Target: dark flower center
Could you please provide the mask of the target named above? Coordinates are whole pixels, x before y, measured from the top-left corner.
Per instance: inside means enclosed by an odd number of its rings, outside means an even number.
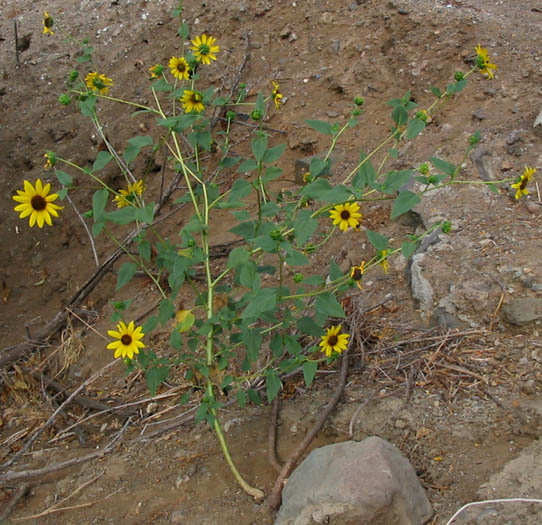
[[[336,335],[332,335],[328,337],[328,341],[327,341],[329,346],[332,347],[336,346],[338,342],[338,338]]]
[[[197,104],[195,103],[200,103],[202,100],[202,95],[199,93],[193,93],[192,98],[192,103]]]
[[[44,20],[44,26],[47,28],[49,28],[53,27],[54,23],[53,19],[50,17],[45,17]]]
[[[206,44],[201,44],[199,47],[198,52],[199,50],[200,55],[204,55],[204,56],[209,54],[210,50],[209,46]]]
[[[363,275],[360,269],[359,268],[355,268],[353,272],[351,278],[356,281],[357,281],[361,280]]]
[[[121,337],[121,341],[124,346],[128,346],[132,343],[132,339],[131,335],[127,334],[125,334]]]
[[[350,212],[347,210],[343,210],[342,212],[341,210],[340,216],[342,220],[347,221],[351,216]]]
[[[40,195],[36,195],[32,197],[31,201],[31,205],[34,210],[39,212],[45,210],[47,206],[47,202],[44,197]]]
[[[527,177],[522,177],[519,188],[520,190],[524,190],[526,188],[528,181]]]
[[[179,62],[177,65],[177,69],[180,73],[184,73],[186,70],[186,66],[183,62]]]

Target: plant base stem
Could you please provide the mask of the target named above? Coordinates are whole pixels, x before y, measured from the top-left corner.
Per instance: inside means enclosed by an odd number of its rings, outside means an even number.
[[[249,485],[242,477],[238,471],[232,459],[221,428],[216,412],[213,414],[214,418],[214,430],[216,434],[227,462],[234,476],[239,484],[246,493],[258,500],[262,500],[264,497],[264,493],[260,490]]]

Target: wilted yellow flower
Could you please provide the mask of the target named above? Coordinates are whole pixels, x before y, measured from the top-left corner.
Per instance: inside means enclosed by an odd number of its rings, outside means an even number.
[[[115,196],[114,201],[119,209],[120,208],[133,204],[136,200],[138,196],[142,195],[144,189],[144,185],[142,180],[140,180],[135,183],[128,183],[128,186],[126,190],[122,189],[118,190],[120,195]]]
[[[44,169],[51,169],[56,163],[56,155],[52,152],[46,152],[44,155],[46,161],[44,165]]]
[[[108,94],[108,89],[113,83],[112,79],[108,78],[103,74],[99,74],[96,72],[89,72],[85,78],[85,83],[88,89],[93,91],[97,91],[99,94],[106,95]]]
[[[481,73],[491,79],[494,77],[492,70],[496,70],[498,69],[497,65],[490,63],[490,58],[489,58],[487,49],[482,47],[478,44],[475,49],[477,54],[476,63]]]
[[[386,274],[388,273],[389,265],[389,263],[387,259],[389,251],[390,250],[384,249],[386,250],[380,250],[378,253],[379,261],[378,261],[381,266]]]
[[[526,187],[529,182],[536,171],[536,169],[525,166],[524,172],[511,187],[512,188],[516,189],[515,198],[518,199],[523,195],[528,195],[529,193]]]
[[[152,66],[148,69],[148,70],[151,76],[149,77],[152,79],[159,78],[161,75],[163,71],[163,66],[160,64],[156,64]]]
[[[44,11],[43,22],[43,33],[45,34],[49,34],[53,35],[55,33],[51,30],[54,24],[54,19],[46,12],[48,11]]]
[[[203,97],[201,93],[197,91],[185,90],[183,95],[180,100],[182,104],[185,111],[189,113],[193,111],[198,113],[204,110]]]
[[[361,282],[363,278],[363,276],[365,272],[365,261],[362,261],[359,266],[352,266],[350,274],[350,278],[356,282],[356,284],[360,290],[362,289]]]
[[[280,108],[280,102],[283,97],[283,96],[279,91],[279,85],[276,81],[272,81],[273,87],[272,96],[276,109],[279,110]]]

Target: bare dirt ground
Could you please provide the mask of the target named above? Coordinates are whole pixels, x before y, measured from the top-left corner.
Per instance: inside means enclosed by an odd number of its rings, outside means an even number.
[[[404,274],[405,261],[393,260],[389,273],[368,274],[364,291],[352,300],[354,316],[366,312],[359,324],[365,344],[352,352],[348,382],[340,405],[313,446],[376,434],[391,441],[408,457],[417,470],[436,512],[433,523],[443,523],[464,503],[478,499],[477,489],[538,437],[542,428],[542,357],[539,320],[517,328],[501,320],[501,306],[518,297],[537,297],[542,277],[541,205],[534,184],[529,198],[515,201],[504,188],[497,196],[481,185],[457,187],[434,195],[423,204],[427,219],[446,218],[453,222],[453,232],[426,253],[423,273],[434,289],[434,302],[425,309],[414,306]],[[396,166],[414,166],[434,155],[459,163],[469,135],[478,129],[483,139],[474,156],[465,161],[462,178],[477,181],[518,175],[527,164],[542,171],[541,127],[532,129],[542,101],[541,47],[542,5],[538,0],[418,1],[259,1],[185,2],[185,14],[194,32],[216,35],[222,51],[209,80],[218,87],[249,57],[240,78],[252,92],[268,91],[271,78],[280,82],[285,104],[266,124],[276,130],[273,142],[287,142],[284,185],[292,184],[295,160],[326,149],[329,144],[305,125],[305,118],[342,121],[354,96],[365,96],[363,122],[340,143],[332,173],[347,173],[356,163],[360,151],[374,148],[390,128],[388,100],[411,90],[421,108],[433,102],[429,86],[445,86],[458,69],[466,70],[479,42],[499,67],[494,81],[473,75],[466,90],[443,107],[426,132],[399,155]],[[43,152],[51,150],[82,165],[93,163],[98,150],[91,126],[73,107],[63,108],[56,102],[74,59],[75,48],[58,36],[41,35],[43,10],[62,20],[76,38],[88,37],[95,48],[94,61],[127,99],[147,101],[147,68],[158,62],[165,64],[181,47],[170,13],[177,3],[167,0],[0,1],[0,138],[4,189],[0,216],[4,249],[0,252],[2,360],[17,344],[36,337],[96,270],[86,232],[68,204],[54,228],[32,229],[13,212],[12,196],[25,179],[55,181],[43,168]],[[189,420],[193,405],[178,406],[180,397],[190,386],[173,376],[152,401],[140,375],[125,376],[116,364],[83,390],[82,396],[110,407],[138,401],[119,415],[103,414],[65,430],[98,410],[75,402],[10,469],[36,469],[101,450],[123,429],[120,443],[110,454],[31,481],[29,491],[9,515],[13,523],[25,518],[28,523],[200,523],[264,524],[274,520],[265,502],[257,505],[236,486],[210,429]],[[0,462],[8,461],[71,391],[113,359],[102,338],[72,317],[60,335],[0,371]],[[231,404],[223,413],[233,457],[248,480],[268,494],[277,475],[267,461],[268,406],[240,409]],[[314,386],[306,392],[301,379],[289,378],[282,396],[278,448],[283,459],[299,442],[335,388],[336,369],[320,372]],[[110,328],[111,300],[128,298],[128,292],[113,295],[115,275],[108,273],[77,310],[102,335]],[[105,105],[100,110],[111,142],[122,151],[126,139],[154,125],[151,119],[130,118],[124,109]],[[324,266],[332,256],[346,268],[370,252],[363,234],[346,233],[313,261]],[[400,237],[415,230],[406,222],[387,225],[388,208],[375,206],[364,211],[367,227]],[[431,329],[431,312],[452,301],[456,335],[447,337],[441,327]],[[133,305],[134,316],[143,315],[156,300],[147,281],[139,280]],[[0,514],[20,485],[16,482],[0,487]],[[81,187],[71,196],[81,212],[89,209],[88,188]],[[227,217],[214,238],[216,244],[232,240]],[[43,387],[42,371],[57,380],[65,394]],[[13,19],[24,44],[16,67]],[[238,154],[246,152],[250,129],[239,129]],[[183,219],[182,212],[170,218],[164,231],[175,231]],[[145,181],[150,191],[159,189],[158,174],[148,173]],[[115,247],[98,242],[99,259],[103,261]],[[158,334],[154,342],[159,345],[168,335]],[[110,172],[108,181],[114,184],[118,173]]]

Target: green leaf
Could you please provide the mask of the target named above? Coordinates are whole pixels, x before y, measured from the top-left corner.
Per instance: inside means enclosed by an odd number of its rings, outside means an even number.
[[[398,126],[400,126],[406,123],[408,119],[408,114],[407,110],[403,107],[402,106],[398,106],[393,109],[392,114],[392,118],[397,125]]]
[[[354,187],[362,190],[366,186],[372,187],[376,178],[376,171],[370,160],[363,160],[367,157],[363,153],[361,156],[360,162],[364,162],[358,170],[353,182]]]
[[[380,251],[388,249],[388,243],[389,239],[385,236],[373,231],[367,229],[366,231],[369,242],[372,244],[376,251]]]
[[[261,212],[263,217],[271,217],[276,215],[280,212],[280,208],[276,203],[272,202],[268,202],[261,206]]]
[[[316,372],[318,368],[318,363],[315,361],[306,361],[303,365],[303,374],[306,386],[309,387],[312,383],[314,379]]]
[[[395,200],[392,207],[391,218],[392,220],[406,212],[414,208],[421,200],[419,195],[408,190],[400,192],[398,196]]]
[[[145,262],[149,262],[151,258],[151,245],[149,241],[145,240],[140,240],[137,246],[138,247],[138,251],[140,255]]]
[[[93,118],[94,116],[96,101],[96,97],[90,94],[86,95],[84,100],[79,100],[78,105],[81,112],[85,117]]]
[[[156,395],[157,390],[160,384],[167,379],[170,369],[168,366],[153,366],[148,368],[145,372],[145,377],[148,388],[152,395]]]
[[[339,317],[343,318],[346,316],[342,307],[333,294],[329,292],[324,292],[326,293],[321,294],[316,297],[315,304],[316,311],[323,315],[327,317]]]
[[[181,348],[182,344],[182,336],[180,332],[180,330],[173,330],[171,333],[169,341],[170,346],[175,349],[178,350]]]
[[[241,390],[238,390],[236,395],[238,404],[241,408],[245,407],[246,403],[246,395],[244,391],[240,389]]]
[[[136,212],[136,218],[141,222],[148,224],[152,224],[154,218],[155,206],[152,202],[143,207],[139,208],[135,208]]]
[[[196,424],[197,424],[205,420],[207,416],[208,412],[208,408],[207,404],[203,403],[198,407],[198,408],[194,419]]]
[[[241,160],[241,157],[224,157],[226,158],[221,159],[219,163],[220,168],[226,169],[231,168]]]
[[[413,170],[402,170],[400,171],[392,171],[387,175],[384,183],[382,184],[381,191],[389,195],[392,194],[399,189],[407,184],[412,180],[413,174]]]
[[[55,170],[55,174],[58,180],[62,185],[67,187],[71,187],[73,180],[71,176],[65,172],[60,170]]]
[[[187,23],[186,22],[182,22],[177,32],[181,39],[186,40],[189,36],[189,27]],[[173,15],[174,19],[177,15]]]
[[[106,219],[117,224],[125,225],[135,221],[137,208],[131,206],[127,206],[122,208],[105,214]]]
[[[239,281],[241,285],[247,288],[254,289],[258,289],[260,286],[260,280],[258,275],[256,263],[251,260],[243,264],[238,267],[239,277]]]
[[[261,162],[263,159],[267,148],[268,140],[266,135],[260,134],[262,135],[257,136],[253,139],[251,143],[252,151],[257,162]]]
[[[340,268],[338,264],[332,259],[331,258],[330,265],[329,276],[332,281],[333,281],[342,277],[343,273]]]
[[[193,148],[199,148],[205,151],[210,151],[211,145],[211,134],[209,130],[203,131],[193,131],[187,135],[188,142],[192,145]]]
[[[124,159],[126,163],[130,163],[134,161],[137,157],[140,151],[143,147],[152,145],[153,141],[152,137],[148,136],[136,136],[128,140],[128,145],[124,152]]]
[[[108,200],[109,196],[109,192],[105,189],[101,189],[96,191],[93,196],[92,201],[92,209],[94,221],[96,223],[101,222],[104,215],[104,210]]]
[[[197,115],[191,113],[187,113],[179,116],[174,117],[170,117],[163,119],[158,119],[157,122],[160,125],[168,128],[178,133],[184,132],[187,129],[194,123],[197,118]]]
[[[280,168],[276,166],[269,166],[267,167],[266,167],[265,171],[262,177],[262,182],[263,180],[264,184],[268,184],[279,177],[282,173],[284,171]]]
[[[109,151],[100,151],[97,156],[93,164],[92,171],[93,172],[99,171],[100,170],[104,168],[113,158],[113,157]]]
[[[283,337],[284,343],[287,348],[289,353],[293,356],[296,356],[300,354],[302,350],[302,348],[300,344],[295,337],[285,334]]]
[[[431,85],[430,89],[433,95],[439,98],[442,96],[442,92],[441,91],[438,87],[432,86]]]
[[[326,179],[320,178],[302,188],[301,194],[309,198],[331,203],[344,202],[351,198],[351,193],[344,185],[337,185],[333,187],[330,184]]]
[[[252,189],[252,185],[245,180],[241,179],[237,179],[232,186],[230,191],[229,200],[230,202],[237,201],[247,196],[251,193]]]
[[[142,332],[146,334],[152,332],[158,325],[158,318],[155,316],[151,316],[145,322],[142,327]]]
[[[331,164],[329,159],[325,161],[317,157],[311,158],[310,166],[309,170],[312,177],[314,178],[325,175],[329,174],[329,169],[330,171]]]
[[[294,235],[298,246],[301,247],[307,242],[316,230],[318,226],[318,221],[314,218],[311,217],[311,210],[302,210],[298,215],[294,223]]]
[[[418,118],[413,118],[408,121],[407,128],[406,139],[413,139],[424,130],[426,125],[424,121]]]
[[[170,299],[165,299],[160,302],[158,319],[161,325],[163,325],[167,322],[173,317],[175,313],[175,309],[173,304]]]
[[[431,157],[430,160],[433,165],[440,171],[445,174],[450,176],[454,175],[456,169],[455,165],[443,160],[436,157]]]
[[[235,247],[230,253],[228,259],[227,268],[235,268],[240,265],[248,262],[250,258],[250,253],[245,248],[241,247]]]
[[[498,194],[499,192],[496,184],[494,183],[487,183],[487,186],[493,193]]]
[[[417,242],[410,242],[406,241],[402,243],[401,248],[402,255],[407,259],[414,253],[417,248]]]
[[[312,120],[310,119],[305,121],[309,126],[318,132],[323,134],[333,136],[333,125],[325,121],[317,120]]]
[[[273,147],[266,150],[262,159],[264,163],[270,164],[277,161],[281,157],[283,153],[285,148],[285,144],[280,144],[274,147]]]
[[[269,288],[265,288],[260,290],[255,291],[251,300],[250,300],[242,314],[245,319],[251,319],[259,316],[263,313],[273,310],[276,304],[276,294],[275,290]]]
[[[261,405],[261,399],[259,395],[258,391],[255,390],[251,388],[247,390],[247,393],[250,401],[256,405],[258,406]]]
[[[279,377],[274,373],[270,373],[266,378],[266,390],[268,401],[270,404],[278,394],[281,388],[282,384]]]
[[[253,159],[247,159],[242,162],[237,169],[237,173],[246,173],[252,171],[254,171],[258,169],[258,163]]]
[[[242,339],[244,344],[246,348],[246,355],[249,362],[253,363],[258,360],[263,339],[261,335],[258,330],[248,329],[243,335]]]
[[[310,317],[305,316],[298,319],[296,324],[299,330],[303,333],[308,335],[317,337],[321,335],[322,331],[322,327],[319,325]]]
[[[294,249],[291,249],[285,259],[286,264],[293,266],[303,266],[309,264],[309,259],[303,253],[298,251]]]
[[[137,265],[132,262],[125,262],[118,271],[117,282],[115,290],[119,290],[121,288],[131,280],[137,270]]]

